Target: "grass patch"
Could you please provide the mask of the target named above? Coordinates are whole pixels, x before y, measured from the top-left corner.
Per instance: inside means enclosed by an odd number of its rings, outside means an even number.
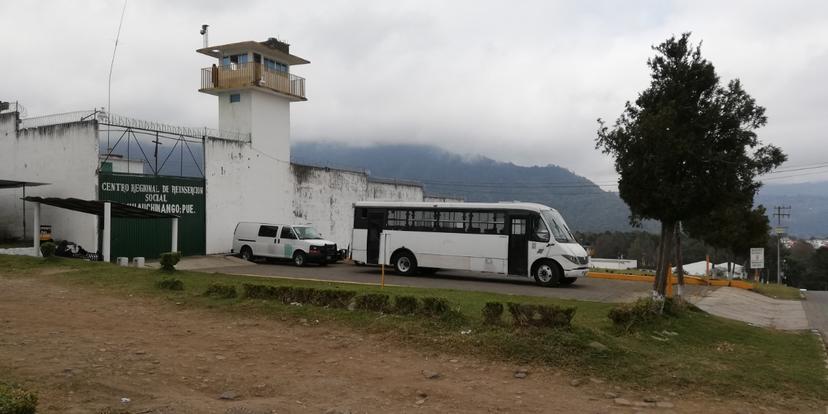
[[[5,414],[35,414],[38,399],[35,393],[26,390],[17,386],[0,382],[0,413]]]
[[[756,284],[752,290],[765,296],[777,299],[792,300],[802,300],[802,297],[798,288],[773,283],[767,284],[763,284]]]
[[[25,257],[0,256],[0,277],[34,277],[56,283],[107,290],[115,295],[165,297],[186,307],[208,307],[218,311],[291,320],[314,319],[323,324],[344,325],[368,334],[380,334],[383,338],[421,349],[556,367],[580,376],[596,376],[625,386],[656,390],[660,393],[672,390],[684,393],[688,390],[727,398],[754,399],[778,405],[791,398],[820,401],[828,400],[828,384],[821,345],[813,334],[772,331],[696,312],[684,312],[672,318],[657,318],[630,331],[619,330],[608,317],[612,304],[452,290],[370,286],[328,282],[252,277],[177,271],[175,277],[188,287],[182,291],[156,289],[154,282],[167,275],[162,272],[66,259],[51,261]],[[569,329],[521,328],[502,322],[503,311],[492,305],[484,312],[487,303],[536,305],[576,309]],[[301,295],[323,302],[322,296],[335,294],[321,292],[338,292],[368,311],[336,306],[292,306],[289,301]],[[220,298],[203,294],[213,284],[232,286],[242,294],[235,298]],[[423,317],[421,309],[427,301],[439,312],[443,307],[441,299],[448,304],[449,313],[460,317]],[[399,297],[416,297],[418,308],[415,314],[396,314]],[[587,346],[593,341],[604,345],[606,349]],[[54,274],[55,268],[73,271]],[[769,390],[767,384],[776,384]]]

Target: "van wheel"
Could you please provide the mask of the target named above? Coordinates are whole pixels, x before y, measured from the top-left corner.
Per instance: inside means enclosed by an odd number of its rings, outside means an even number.
[[[305,265],[306,263],[306,256],[304,252],[298,251],[294,253],[293,257],[293,261],[296,266],[301,267]]]
[[[407,276],[415,274],[417,270],[417,264],[416,259],[413,254],[407,251],[403,251],[394,256],[393,262],[394,268],[397,273],[401,275]]]
[[[252,249],[248,246],[244,246],[241,250],[240,255],[242,259],[249,261],[253,261],[254,257],[252,253]]]
[[[563,278],[560,270],[555,263],[548,261],[544,261],[535,266],[535,269],[533,273],[534,278],[537,284],[547,287],[555,287],[560,285]]]

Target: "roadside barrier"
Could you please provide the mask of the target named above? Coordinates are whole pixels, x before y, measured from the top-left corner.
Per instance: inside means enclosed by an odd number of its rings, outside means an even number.
[[[755,287],[753,283],[739,280],[713,279],[696,276],[684,276],[685,285],[718,286],[726,286],[739,288],[747,290],[751,290]],[[654,279],[654,275],[641,275],[599,272],[588,272],[588,277],[594,278],[645,282],[652,283]],[[677,278],[671,274],[670,276],[671,285],[677,285]]]

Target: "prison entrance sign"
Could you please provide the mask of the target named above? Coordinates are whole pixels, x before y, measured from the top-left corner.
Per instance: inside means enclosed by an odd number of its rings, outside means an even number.
[[[100,200],[118,202],[145,209],[179,216],[178,249],[185,255],[200,255],[205,253],[206,222],[205,205],[205,179],[200,178],[101,172],[99,176],[98,191]],[[170,235],[172,219],[145,220],[120,218],[113,218],[111,247],[112,257],[137,257],[156,258],[171,249]]]

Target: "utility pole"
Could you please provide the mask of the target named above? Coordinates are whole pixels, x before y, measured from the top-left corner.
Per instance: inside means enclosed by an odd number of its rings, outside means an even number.
[[[791,206],[775,206],[773,215],[777,220],[777,226],[775,230],[777,241],[777,284],[781,284],[781,256],[780,252],[781,248],[781,236],[784,231],[784,229],[781,225],[782,218],[790,218],[790,214]]]

